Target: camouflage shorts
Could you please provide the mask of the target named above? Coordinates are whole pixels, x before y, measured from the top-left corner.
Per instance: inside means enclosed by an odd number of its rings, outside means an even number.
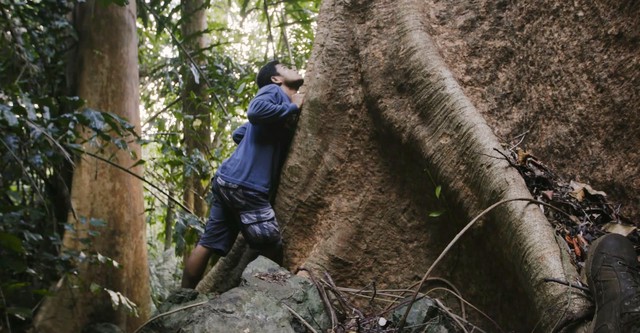
[[[257,191],[225,181],[218,177],[214,177],[212,184],[212,192],[213,196],[209,218],[204,234],[200,238],[199,244],[212,249],[225,256],[229,251],[239,232],[242,232],[245,239],[251,247],[259,250],[277,245],[281,242],[281,235],[274,211],[269,201],[268,194]]]

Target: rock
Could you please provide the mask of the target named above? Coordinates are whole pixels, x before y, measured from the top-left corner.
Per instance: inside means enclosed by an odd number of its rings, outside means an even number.
[[[408,333],[418,332],[439,333],[456,332],[451,323],[451,319],[441,314],[441,312],[439,308],[433,300],[429,298],[420,298],[415,301],[407,317],[405,325],[406,331]],[[399,322],[406,312],[407,306],[405,305],[394,310],[392,317],[396,323]]]
[[[161,312],[166,313],[148,324],[140,333],[158,333],[171,332],[192,333],[218,332],[231,333],[305,333],[309,331],[298,316],[318,332],[330,331],[331,323],[315,285],[309,279],[293,274],[264,257],[259,257],[248,265],[242,274],[241,285],[219,295],[210,294],[205,295],[191,289],[178,289],[167,298],[167,302],[159,307]],[[439,309],[433,300],[427,298],[417,299],[412,307],[405,326],[407,332],[423,332],[436,333],[455,332],[454,325]],[[387,318],[382,321],[378,317],[374,322],[376,331],[382,328],[390,328],[399,323],[406,309],[406,305],[397,309]]]
[[[144,328],[143,332],[174,332],[178,330],[185,333],[192,332],[217,332],[242,333],[261,332],[286,333],[307,332],[306,328],[286,306],[293,310],[317,331],[326,331],[330,325],[329,319],[325,313],[322,301],[314,285],[308,280],[294,275],[264,257],[258,257],[243,272],[241,285],[220,295],[203,295],[189,289],[180,289],[167,298],[167,303],[160,307],[163,313],[190,306],[192,307],[158,318]]]

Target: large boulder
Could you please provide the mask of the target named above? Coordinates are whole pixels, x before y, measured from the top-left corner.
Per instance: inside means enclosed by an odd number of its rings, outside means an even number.
[[[161,313],[177,312],[161,316],[146,326],[143,332],[176,332],[179,328],[181,332],[260,332],[269,333],[306,332],[304,325],[292,312],[297,314],[318,331],[323,331],[330,326],[322,301],[314,284],[307,279],[292,274],[264,257],[258,257],[243,271],[241,285],[219,295],[212,294],[204,295],[192,290],[182,289],[172,294],[160,309]],[[184,311],[175,311],[184,307]]]
[[[207,332],[242,333],[258,332],[263,333],[301,333],[310,332],[309,326],[318,332],[326,332],[333,326],[326,310],[325,303],[316,286],[311,280],[293,274],[264,257],[258,257],[243,271],[241,285],[219,295],[213,294],[202,294],[190,289],[181,289],[173,292],[159,309],[161,313],[153,318],[143,329],[139,329],[136,333],[159,333],[180,331],[184,333]],[[426,332],[443,332],[452,331],[453,324],[436,305],[434,301],[428,298],[422,298],[413,305],[406,321],[407,332],[430,330]],[[383,318],[388,324],[384,326],[397,324],[406,311],[406,304],[390,310],[388,318]],[[361,318],[363,322],[367,321],[371,322],[373,318]],[[379,318],[375,317],[373,321],[375,326]],[[336,301],[332,296],[326,298]]]

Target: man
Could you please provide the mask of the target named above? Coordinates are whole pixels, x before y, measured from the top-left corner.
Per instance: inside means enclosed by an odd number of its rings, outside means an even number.
[[[255,98],[250,102],[247,114],[249,121],[233,132],[233,140],[239,145],[230,157],[222,163],[212,181],[212,190],[213,198],[208,221],[204,232],[195,248],[185,263],[182,280],[182,288],[194,288],[201,279],[210,258],[213,254],[226,256],[240,231],[249,245],[261,254],[277,263],[282,264],[282,242],[278,224],[270,201],[294,130],[288,125],[292,117],[297,117],[303,104],[304,95],[296,93],[305,81],[297,72],[286,67],[276,60],[268,63],[261,68],[256,79],[259,90]]]

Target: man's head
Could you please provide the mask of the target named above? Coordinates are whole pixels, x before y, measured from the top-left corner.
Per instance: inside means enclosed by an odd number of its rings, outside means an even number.
[[[277,60],[273,60],[262,67],[258,73],[256,81],[259,88],[261,88],[269,84],[284,85],[297,91],[305,81],[297,71],[293,70],[282,64]]]

